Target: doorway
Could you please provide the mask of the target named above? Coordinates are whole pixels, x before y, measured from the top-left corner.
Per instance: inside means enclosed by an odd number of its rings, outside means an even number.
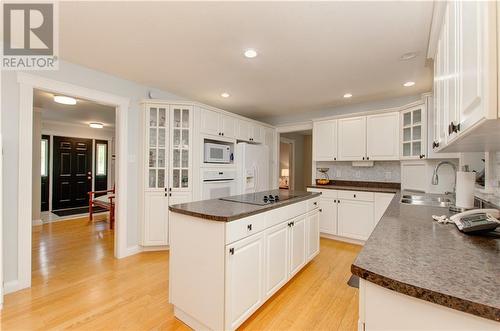
[[[279,185],[280,189],[285,189],[301,191],[306,191],[308,185],[312,184],[312,130],[302,130],[283,133],[280,133],[279,156],[280,161],[279,166]]]
[[[18,216],[18,281],[10,289],[10,293],[31,286],[32,239],[33,209],[32,193],[34,168],[40,169],[40,159],[34,159],[32,153],[34,146],[33,140],[34,110],[33,103],[35,90],[38,89],[60,95],[69,95],[115,108],[115,116],[117,129],[116,142],[117,156],[116,187],[118,188],[115,200],[116,217],[117,221],[114,233],[114,257],[121,258],[136,253],[136,249],[127,249],[127,204],[126,206],[128,167],[127,161],[128,143],[128,119],[129,99],[99,91],[86,88],[26,73],[17,73],[17,79],[19,86],[19,142],[19,150],[30,151],[26,153],[20,153],[18,179],[19,183],[17,212]]]

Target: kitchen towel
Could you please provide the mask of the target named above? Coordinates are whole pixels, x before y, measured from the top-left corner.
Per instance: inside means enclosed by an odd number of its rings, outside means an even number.
[[[475,172],[471,172],[457,171],[456,194],[456,206],[464,208],[474,208],[474,187],[476,174]]]

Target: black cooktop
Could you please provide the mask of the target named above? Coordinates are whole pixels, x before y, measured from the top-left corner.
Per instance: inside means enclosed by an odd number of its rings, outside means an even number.
[[[219,200],[228,201],[248,204],[257,205],[265,205],[287,200],[296,196],[291,192],[287,190],[269,190],[271,191],[266,191],[251,193],[240,195],[221,198]]]

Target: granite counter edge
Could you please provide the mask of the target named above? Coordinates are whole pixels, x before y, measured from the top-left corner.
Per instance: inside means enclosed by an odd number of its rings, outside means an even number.
[[[208,220],[222,222],[229,222],[255,215],[262,213],[292,204],[311,199],[317,197],[321,195],[321,193],[315,192],[308,192],[310,194],[299,197],[297,197],[281,202],[278,204],[273,204],[267,205],[257,210],[231,216],[221,216],[201,213],[180,208],[176,208],[173,206],[169,206],[169,211],[189,216],[191,216]]]
[[[354,264],[351,265],[351,272],[355,275],[377,285],[393,291],[436,304],[477,316],[495,321],[500,321],[500,310],[499,308],[486,305],[445,294],[432,290],[423,288],[398,281],[392,278],[375,273]]]

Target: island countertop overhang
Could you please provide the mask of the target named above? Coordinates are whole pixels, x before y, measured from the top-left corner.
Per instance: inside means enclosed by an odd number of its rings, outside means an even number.
[[[213,221],[226,222],[233,221],[289,205],[314,198],[319,197],[322,193],[299,191],[292,191],[294,196],[286,200],[264,205],[258,205],[227,201],[218,199],[204,200],[180,204],[169,206],[169,211],[177,213]],[[265,194],[264,192],[270,194],[274,194],[277,190],[270,190],[259,193]]]

